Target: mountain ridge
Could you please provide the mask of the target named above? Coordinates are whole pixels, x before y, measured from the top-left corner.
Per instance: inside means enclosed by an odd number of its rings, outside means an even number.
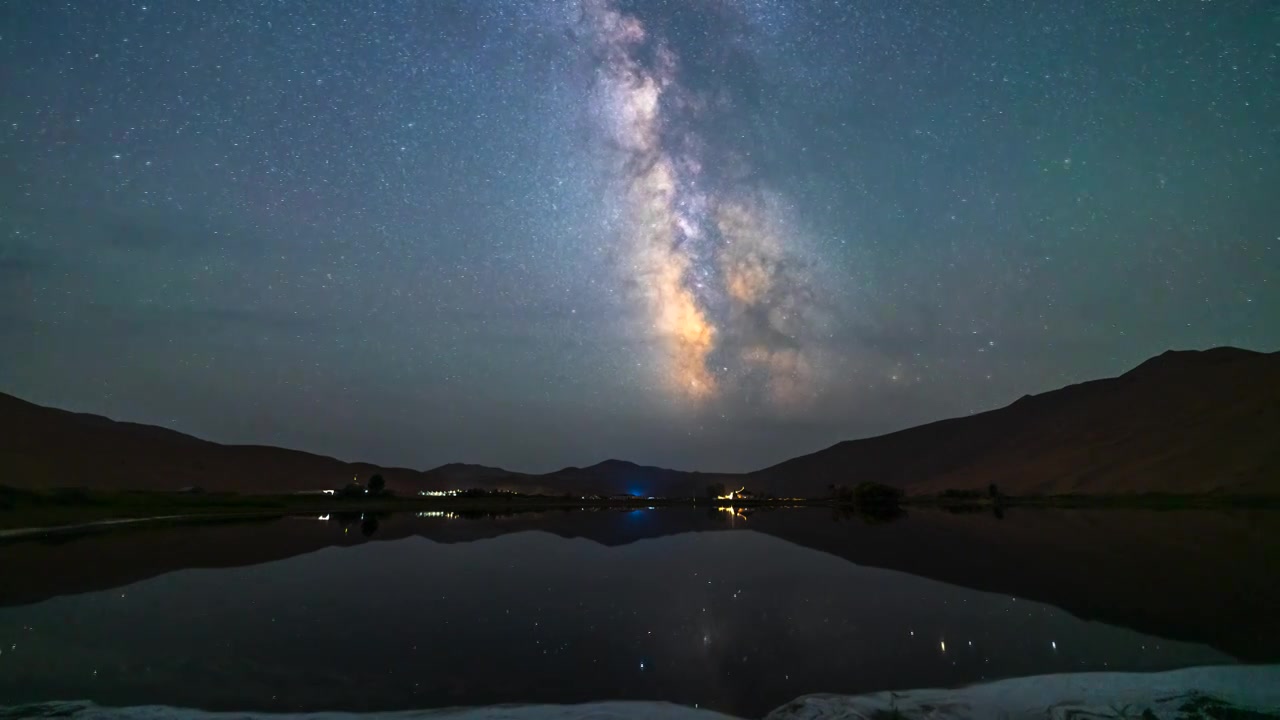
[[[334,487],[378,473],[399,493],[477,487],[546,494],[701,496],[715,482],[742,483],[757,491],[783,495],[825,496],[829,487],[871,480],[899,486],[911,493],[928,493],[950,488],[986,489],[992,483],[1009,494],[1215,493],[1280,494],[1280,448],[1280,414],[1280,354],[1223,347],[1206,350],[1166,351],[1116,377],[1091,380],[1018,399],[1002,407],[968,416],[945,419],[873,437],[843,441],[753,472],[740,474],[691,472],[644,465],[615,458],[536,475],[472,463],[449,463],[425,470],[348,461],[305,451],[261,445],[223,445],[166,428],[41,406],[0,392],[0,424],[10,429],[0,435],[0,468],[6,483],[23,487],[82,486],[91,488],[173,490],[189,487],[246,492],[294,492]]]
[[[986,489],[991,483],[1019,494],[1107,494],[1117,492],[1201,493],[1228,490],[1266,494],[1280,493],[1280,453],[1270,446],[1280,447],[1280,355],[1225,347],[1199,351],[1166,351],[1116,377],[1090,380],[1022,398],[1002,407],[963,417],[949,418],[879,436],[847,441],[747,474],[755,483],[767,483],[780,477],[802,477],[838,484],[872,479],[919,493],[951,489]],[[1233,469],[1231,482],[1215,482],[1222,474],[1212,461],[1242,460],[1247,467]],[[1153,473],[1173,471],[1180,481],[1140,484]],[[1143,468],[1143,460],[1164,458],[1175,440],[1183,443],[1173,459]],[[1015,473],[1033,473],[1043,479],[1009,483]],[[1236,433],[1226,437],[1211,426],[1227,422]],[[1204,474],[1204,482],[1195,482],[1185,476],[1193,469]],[[912,452],[917,447],[935,451],[924,458]],[[1130,473],[1135,482],[1124,482],[1122,470]],[[997,464],[997,453],[1009,456]]]

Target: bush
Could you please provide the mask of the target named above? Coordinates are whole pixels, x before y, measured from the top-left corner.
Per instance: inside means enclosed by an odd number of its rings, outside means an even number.
[[[904,496],[904,492],[898,488],[880,483],[868,482],[859,483],[853,490],[852,495],[855,503],[861,506],[870,506],[890,507],[898,505]]]
[[[19,499],[29,500],[33,494],[30,490],[21,490],[4,485],[0,485],[0,510],[5,510],[12,509],[17,503]]]
[[[344,498],[359,498],[366,497],[367,493],[365,488],[357,483],[350,483],[337,492],[337,496]]]
[[[62,505],[80,505],[93,503],[95,499],[86,488],[80,487],[64,487],[54,489],[50,495],[50,499],[53,504]]]

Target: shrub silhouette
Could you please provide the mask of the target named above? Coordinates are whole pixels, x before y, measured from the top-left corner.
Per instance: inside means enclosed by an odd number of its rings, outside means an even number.
[[[856,504],[867,507],[893,507],[899,504],[904,494],[901,489],[880,483],[867,481],[858,484],[853,490],[852,495]]]
[[[941,495],[945,499],[980,499],[983,495],[981,490],[960,489],[945,489]]]

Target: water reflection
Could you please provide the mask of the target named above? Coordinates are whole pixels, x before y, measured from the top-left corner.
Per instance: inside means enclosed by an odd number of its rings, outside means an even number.
[[[831,511],[833,521],[840,522],[855,520],[868,524],[881,524],[907,518],[907,510],[897,505],[880,505],[860,506],[849,504],[832,506]]]
[[[715,506],[709,512],[709,516],[715,519],[726,520],[731,527],[736,527],[740,520],[743,524],[755,510],[745,507],[721,506]]]
[[[216,709],[383,709],[495,702],[572,702],[610,698],[654,698],[756,716],[806,691],[849,692],[965,683],[1003,676],[1075,670],[1155,669],[1225,661],[1275,646],[1275,591],[1265,569],[1277,557],[1274,526],[1266,515],[1008,513],[1005,518],[923,511],[883,519],[828,509],[775,510],[723,505],[695,511],[633,509],[482,517],[335,514],[326,522],[286,520],[248,525],[153,529],[53,544],[0,545],[0,563],[23,580],[0,590],[9,603],[31,594],[90,589],[150,577],[136,584],[0,610],[0,648],[0,698],[10,702],[81,696],[112,704],[167,703]],[[1206,607],[1231,608],[1231,615],[1196,619]],[[1186,551],[1185,537],[1197,538],[1199,554]]]

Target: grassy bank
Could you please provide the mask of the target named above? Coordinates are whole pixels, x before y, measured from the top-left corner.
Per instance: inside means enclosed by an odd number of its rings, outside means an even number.
[[[631,507],[710,506],[725,503],[704,499],[681,498],[673,499],[590,499],[548,496],[431,497],[383,495],[379,497],[357,498],[317,495],[244,495],[232,493],[180,493],[133,491],[88,491],[80,489],[26,490],[0,486],[0,530],[70,526],[104,521],[149,518],[214,519],[220,517],[258,517],[356,512],[375,513],[437,511],[460,512],[496,512],[593,507]],[[802,504],[795,500],[753,500],[734,503],[739,506],[773,506]],[[826,504],[820,499],[811,504]]]
[[[81,489],[26,490],[0,486],[0,530],[73,526],[112,520],[167,518],[184,521],[355,512],[383,513],[437,511],[486,513],[597,507],[696,507],[725,505],[729,503],[701,498],[647,499],[589,499],[546,496],[432,497],[386,495],[374,498],[350,498],[314,495],[246,495],[231,493],[179,493],[136,491],[89,491]],[[1248,507],[1280,508],[1280,498],[1203,495],[1146,494],[1142,495],[999,497],[909,496],[900,500],[901,507],[932,507],[958,512],[993,512],[1017,507],[1178,509]],[[807,505],[859,507],[857,502],[822,499],[805,500],[785,499],[736,500],[732,504],[740,508]],[[881,506],[875,506],[876,513],[894,517]]]
[[[1162,493],[1145,493],[1141,494],[1013,496],[985,497],[949,497],[938,495],[909,496],[902,501],[905,506],[959,509],[968,508],[987,510],[995,508],[1038,507],[1071,508],[1205,509],[1248,508],[1280,508],[1280,497],[1268,496],[1247,496],[1208,494],[1204,495],[1186,495]]]

